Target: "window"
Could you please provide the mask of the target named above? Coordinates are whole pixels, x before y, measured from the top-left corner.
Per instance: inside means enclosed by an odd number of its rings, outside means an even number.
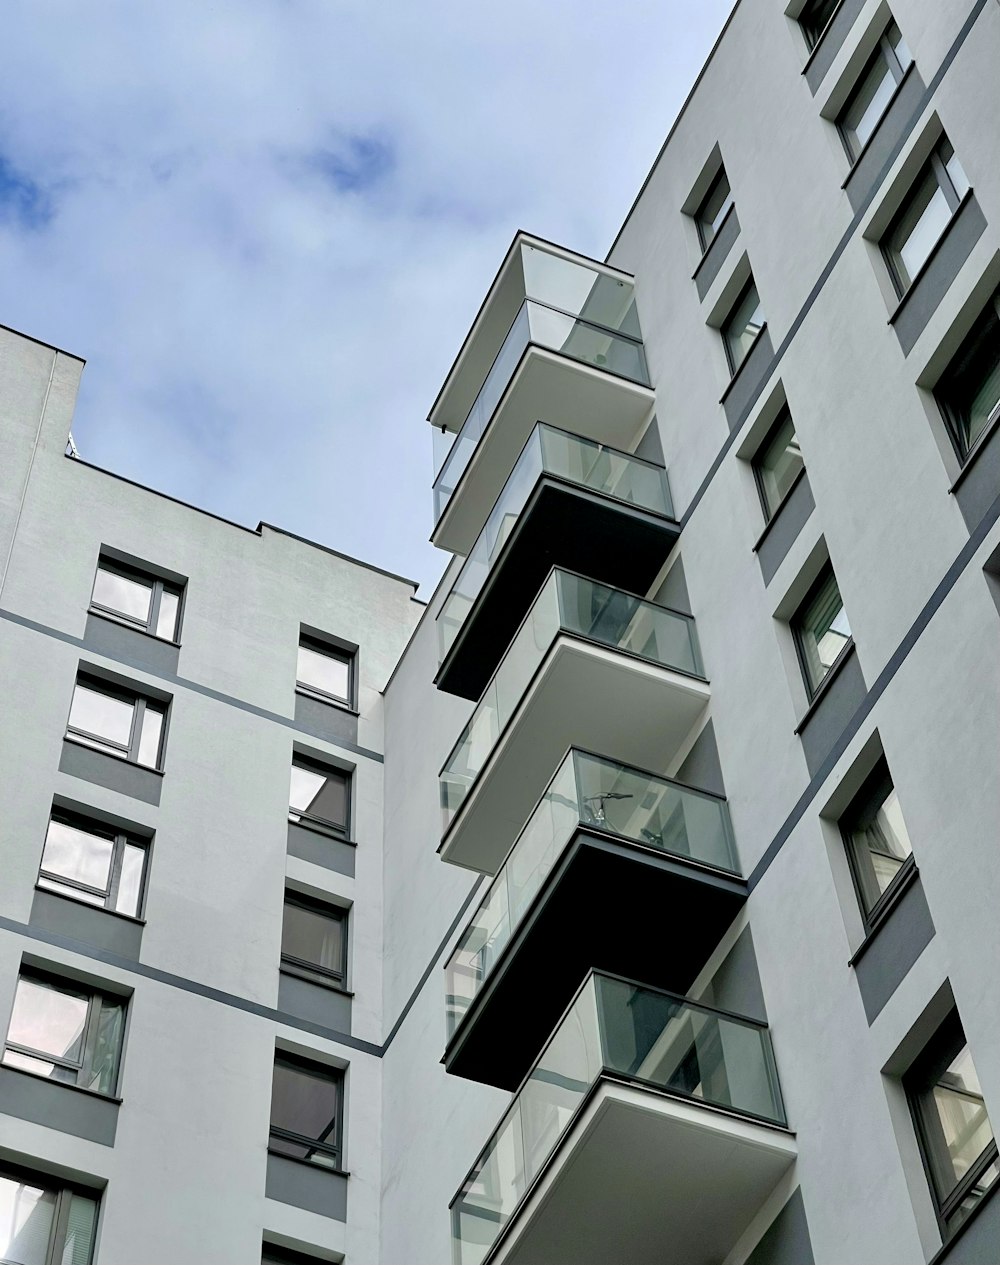
[[[138,917],[141,909],[147,851],[147,844],[120,830],[72,814],[54,811],[47,830],[37,885],[42,888],[79,901],[134,918]]]
[[[297,687],[321,698],[349,705],[352,701],[353,672],[354,656],[346,651],[340,650],[320,641],[304,637],[300,641],[298,652],[296,683]]]
[[[281,943],[281,966],[293,973],[318,982],[344,987],[346,969],[347,910],[286,890]]]
[[[958,1014],[953,1011],[904,1080],[919,1140],[945,1238],[951,1235],[966,1218],[998,1176],[997,1148],[977,1075]]]
[[[733,200],[728,180],[724,169],[720,169],[695,215],[696,222],[703,252],[707,251],[732,205]]]
[[[731,372],[734,376],[745,359],[765,323],[755,283],[751,277],[738,299],[731,314],[722,330]]]
[[[753,467],[766,520],[771,520],[803,470],[804,465],[790,412],[785,406],[781,411],[753,461]]]
[[[3,1167],[0,1171],[0,1261],[26,1265],[46,1265],[50,1262],[58,1262],[62,1265],[92,1265],[99,1201],[93,1196],[62,1185],[52,1177],[37,1177],[19,1170]]]
[[[910,287],[945,231],[970,187],[968,180],[950,143],[945,138],[939,144],[917,179],[883,239],[881,245],[898,293],[901,297]]]
[[[99,559],[91,602],[91,609],[114,617],[164,640],[178,641],[182,588],[103,556]]]
[[[913,58],[896,24],[892,22],[884,34],[837,121],[849,157],[853,162],[857,160],[889,105]]]
[[[349,805],[350,775],[345,771],[324,765],[297,755],[292,761],[289,803],[289,820],[326,832],[347,835],[349,828]]]
[[[834,13],[839,6],[840,0],[808,0],[799,16],[798,20],[810,50],[816,47],[825,31]]]
[[[121,759],[152,768],[160,768],[166,708],[165,704],[83,675],[76,682],[67,730],[67,737]]]
[[[827,563],[792,623],[804,676],[811,696],[815,695],[819,686],[851,641],[851,633],[836,579],[831,566]]]
[[[57,1081],[111,1096],[115,1094],[122,1048],[126,1004],[122,998],[91,991],[74,983],[24,970],[18,979],[3,1058],[4,1064]]]
[[[269,1141],[270,1151],[332,1169],[341,1170],[341,1127],[343,1076],[341,1071],[288,1054],[277,1053],[274,1064]]]
[[[937,386],[936,396],[944,414],[958,456],[964,462],[979,439],[1000,415],[1000,290],[992,297],[965,340]]]
[[[888,767],[883,757],[865,782],[840,824],[857,893],[868,930],[873,926],[894,892],[898,891],[903,877],[913,870],[912,848]]]

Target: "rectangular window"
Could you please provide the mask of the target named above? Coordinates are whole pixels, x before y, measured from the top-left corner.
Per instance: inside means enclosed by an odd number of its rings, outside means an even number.
[[[165,704],[82,674],[76,682],[67,731],[67,736],[118,758],[152,768],[161,768],[164,724],[166,712]]]
[[[289,819],[294,822],[339,835],[347,835],[349,828],[350,774],[345,771],[296,755],[292,760],[289,805]]]
[[[978,1078],[957,1012],[953,1011],[904,1080],[944,1236],[950,1237],[994,1182],[998,1174],[997,1148]]]
[[[54,811],[48,825],[38,879],[38,886],[76,900],[134,918],[140,917],[148,844],[115,828],[72,814]]]
[[[753,467],[766,520],[770,521],[781,505],[804,468],[804,464],[790,411],[784,406],[753,461]]]
[[[176,642],[179,637],[182,588],[101,555],[98,564],[90,607],[103,614],[108,614],[161,639]]]
[[[808,0],[797,19],[805,37],[809,49],[813,50],[819,42],[840,3],[840,0]]]
[[[351,705],[353,698],[353,679],[354,655],[314,639],[303,637],[300,641],[298,652],[296,687],[324,700]]]
[[[871,929],[906,875],[913,869],[912,848],[897,796],[886,761],[883,757],[869,776],[839,824],[846,846],[852,874],[867,929]]]
[[[694,217],[697,225],[703,252],[707,251],[725,218],[733,204],[733,200],[727,176],[724,169],[720,169]]]
[[[980,438],[1000,415],[1000,290],[992,297],[937,385],[936,394],[959,458],[964,462]]]
[[[51,1261],[64,1265],[92,1265],[98,1208],[98,1198],[61,1184],[56,1178],[42,1177],[4,1166],[0,1170],[0,1261],[18,1265],[48,1265]]]
[[[295,973],[322,983],[344,987],[346,974],[347,910],[287,890],[285,896],[281,949],[281,964]]]
[[[949,141],[943,138],[921,171],[903,204],[882,240],[881,246],[899,296],[904,295],[925,264],[953,218],[970,187],[968,180]]]
[[[111,1096],[116,1092],[123,1040],[126,1003],[122,998],[92,991],[75,983],[23,970],[17,983],[13,1008],[2,1063],[51,1079]]]
[[[275,1058],[272,1087],[269,1145],[271,1151],[331,1169],[341,1170],[341,1120],[344,1076],[341,1071],[279,1051]]]
[[[752,276],[741,293],[722,331],[731,373],[735,374],[745,359],[765,323],[760,301]]]
[[[851,641],[851,633],[836,579],[831,566],[827,563],[792,622],[804,677],[811,697],[815,694],[819,686]]]
[[[913,59],[896,23],[892,21],[881,39],[837,121],[848,155],[852,162],[856,161],[877,127]]]

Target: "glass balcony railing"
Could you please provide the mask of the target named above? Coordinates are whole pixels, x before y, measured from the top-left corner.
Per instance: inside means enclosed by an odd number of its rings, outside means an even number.
[[[667,517],[674,517],[664,469],[645,460],[539,422],[534,429],[436,619],[442,661],[447,654],[540,477],[547,473],[580,487]]]
[[[459,1265],[480,1265],[515,1212],[524,1195],[557,1146],[596,1081],[604,1074],[740,1113],[776,1125],[786,1124],[767,1028],[761,1024],[710,1009],[685,999],[595,972],[589,976],[511,1104],[451,1206],[455,1258]]]
[[[733,874],[740,872],[725,800],[681,785],[674,781],[572,749],[546,790],[462,936],[446,968],[450,1038],[495,965],[541,887],[579,827],[592,829]],[[576,936],[578,928],[566,928],[566,935]]]
[[[521,306],[463,425],[448,446],[434,484],[435,522],[440,519],[527,347],[533,345],[557,352],[573,360],[598,368],[642,385],[649,385],[643,347],[638,337],[599,325],[529,298]],[[449,436],[436,432],[446,442]]]
[[[441,802],[446,830],[485,764],[552,643],[561,632],[575,635],[659,665],[700,677],[704,677],[693,618],[567,571],[553,570],[547,578],[440,773]]]

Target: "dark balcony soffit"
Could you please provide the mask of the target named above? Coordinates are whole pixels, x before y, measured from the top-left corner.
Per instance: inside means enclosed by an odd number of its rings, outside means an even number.
[[[443,1060],[448,1072],[513,1092],[519,1086],[589,970],[594,969],[643,980],[648,985],[684,996],[747,898],[743,879],[580,828],[546,881],[450,1041]]]
[[[678,522],[545,475],[538,482],[435,678],[438,688],[474,701],[480,697],[553,566],[580,573],[588,578],[628,592],[645,593],[663,565],[680,533]]]

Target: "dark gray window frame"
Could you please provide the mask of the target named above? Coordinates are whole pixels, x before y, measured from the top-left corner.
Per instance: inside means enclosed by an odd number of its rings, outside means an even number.
[[[728,315],[720,327],[721,334],[731,378],[729,386],[735,381],[744,365],[749,361],[754,348],[757,344],[767,328],[766,316],[762,321],[755,337],[738,363],[735,360],[732,347],[731,322],[752,288],[757,295],[758,305],[762,308],[760,297],[753,274],[751,273],[730,307]]]
[[[714,242],[723,224],[735,205],[731,186],[724,165],[720,165],[718,170],[712,179],[693,216],[697,229],[703,257],[707,253]],[[723,210],[717,218],[717,224],[710,236],[706,235],[712,224],[707,217],[705,209],[721,181],[725,181],[728,192],[723,201]]]
[[[986,1147],[965,1175],[945,1197],[938,1190],[930,1157],[932,1148],[929,1134],[933,1124],[926,1106],[926,1098],[950,1063],[968,1044],[957,1008],[953,1009],[942,1023],[903,1078],[903,1084],[927,1182],[943,1241],[947,1242],[956,1235],[975,1213],[975,1208],[953,1225],[949,1223],[984,1173],[999,1158],[996,1138]],[[980,1198],[980,1204],[1000,1187],[1000,1179],[996,1179]]]
[[[852,169],[864,154],[890,109],[911,67],[916,65],[912,57],[904,66],[889,38],[890,31],[894,26],[898,30],[898,25],[893,17],[880,36],[875,48],[859,74],[847,99],[837,115],[836,126]],[[846,130],[845,117],[859,90],[867,79],[871,70],[879,59],[885,64],[894,82],[894,87],[868,138],[855,152]]]
[[[75,1082],[56,1081],[57,1084],[113,1101],[120,1101],[117,1095],[124,1058],[125,1034],[130,999],[120,994],[107,991],[63,977],[53,972],[22,966],[18,974],[17,982],[24,980],[88,998],[88,1010],[79,1062],[9,1041],[9,1023],[3,1046],[3,1054],[10,1052],[75,1071],[82,1081],[92,1071],[98,1037],[98,1022],[101,1003],[106,1000],[124,1009],[121,1044],[117,1052],[114,1073],[114,1084],[108,1092]],[[16,1070],[31,1075],[41,1075],[31,1069],[17,1066]]]
[[[321,986],[334,988],[338,991],[347,992],[347,971],[349,936],[349,910],[331,902],[312,897],[291,888],[285,888],[283,908],[293,905],[341,924],[341,955],[343,966],[339,972],[281,952],[280,970]]]
[[[837,0],[823,25],[819,27],[808,18],[809,10],[817,6],[820,0],[806,0],[796,20],[802,31],[810,56],[822,41],[833,22],[844,0]]]
[[[901,305],[908,295],[915,287],[938,251],[959,211],[972,194],[971,185],[963,194],[959,195],[940,155],[942,147],[950,144],[948,138],[942,135],[908,187],[906,194],[879,240],[879,247]],[[901,221],[908,211],[913,197],[923,184],[930,173],[944,195],[950,212],[949,220],[912,278],[905,282],[889,243]]]
[[[163,579],[154,573],[121,562],[103,553],[99,556],[96,571],[102,570],[149,586],[152,590],[149,615],[145,623],[111,607],[106,606],[94,600],[93,587],[89,609],[92,613],[108,618],[162,641],[180,646],[180,632],[183,622],[186,586]],[[162,638],[156,631],[161,601],[164,591],[178,597],[178,608],[173,638]]]
[[[77,1196],[92,1200],[96,1206],[95,1227],[95,1238],[100,1219],[102,1200],[102,1191],[84,1186],[78,1183],[58,1179],[51,1175],[39,1173],[15,1164],[0,1161],[0,1176],[52,1193],[56,1198],[52,1228],[47,1246],[46,1261],[56,1265],[62,1260],[66,1244],[72,1197]],[[88,1265],[92,1265],[94,1247],[92,1243]]]
[[[343,645],[308,632],[303,629],[300,634],[298,645],[314,652],[345,663],[348,669],[348,691],[346,697],[327,692],[296,677],[296,691],[314,699],[352,711],[356,711],[357,685],[357,650],[350,649]]]
[[[886,784],[890,790],[895,788],[887,762],[882,754],[838,821],[859,908],[862,915],[866,939],[875,933],[898,903],[904,893],[919,873],[912,852],[901,864],[899,869],[879,898],[869,906],[859,868],[867,859],[858,856],[851,835],[851,825],[875,805],[884,803]]]
[[[1000,364],[1000,288],[990,296],[952,357],[934,389],[934,397],[944,422],[949,439],[963,470],[1000,425],[1000,403],[995,407],[979,436],[969,446],[965,443],[962,433],[962,424],[954,409],[943,396],[943,388],[953,368],[968,351],[970,342],[976,337],[983,337],[978,331],[979,327],[987,322],[990,309],[997,326],[997,359]]]
[[[342,826],[327,819],[293,808],[289,803],[289,821],[294,825],[299,825],[336,839],[350,842],[353,786],[353,773],[336,765],[324,763],[321,759],[295,751],[292,756],[291,767],[298,766],[326,777],[333,775],[343,777],[345,785],[345,822]]]
[[[109,887],[106,893],[75,880],[45,871],[41,859],[36,888],[54,895],[74,900],[71,889],[95,896],[104,896],[105,905],[97,905],[90,901],[81,901],[86,907],[134,922],[143,922],[152,837],[144,837],[79,813],[55,806],[50,814],[49,825],[53,822],[63,823],[89,834],[113,842],[113,853],[110,869]],[[126,914],[114,908],[111,903],[118,895],[124,851],[127,843],[143,850],[144,858],[137,911],[135,915]],[[41,882],[44,878],[59,887],[44,886]],[[43,840],[43,859],[45,845]]]
[[[103,678],[82,670],[77,674],[70,706],[71,710],[76,690],[79,686],[132,705],[133,713],[129,739],[127,746],[98,734],[72,727],[67,717],[66,739],[138,767],[162,772],[168,730],[169,704],[134,690],[111,683]],[[143,724],[147,707],[160,713],[163,719],[155,765],[142,764],[138,758]]]
[[[334,1172],[347,1175],[343,1165],[343,1128],[346,1078],[344,1070],[279,1049],[275,1054],[274,1064],[288,1066],[315,1077],[328,1080],[337,1086],[336,1115],[331,1131],[334,1141],[312,1138],[273,1124],[269,1120],[268,1152],[294,1162],[303,1163],[326,1172]],[[272,1138],[304,1147],[334,1160],[335,1167],[316,1164],[307,1157],[299,1157],[272,1147],[270,1143]]]
[[[786,402],[782,405],[751,459],[751,464],[766,525],[770,525],[778,516],[806,472],[805,461],[781,499],[773,509],[769,508],[761,475],[760,460],[764,452],[768,448],[786,419],[792,421],[793,433],[797,435],[790,409]]]
[[[818,683],[813,684],[810,674],[803,644],[801,626],[801,614],[810,604],[831,574],[840,591],[831,562],[827,559],[797,607],[789,623],[803,680],[809,701],[806,715],[799,723],[796,732],[802,727],[817,701],[837,674],[854,647],[853,635],[849,636],[839,653]],[[841,593],[841,609],[844,609],[843,597]]]

